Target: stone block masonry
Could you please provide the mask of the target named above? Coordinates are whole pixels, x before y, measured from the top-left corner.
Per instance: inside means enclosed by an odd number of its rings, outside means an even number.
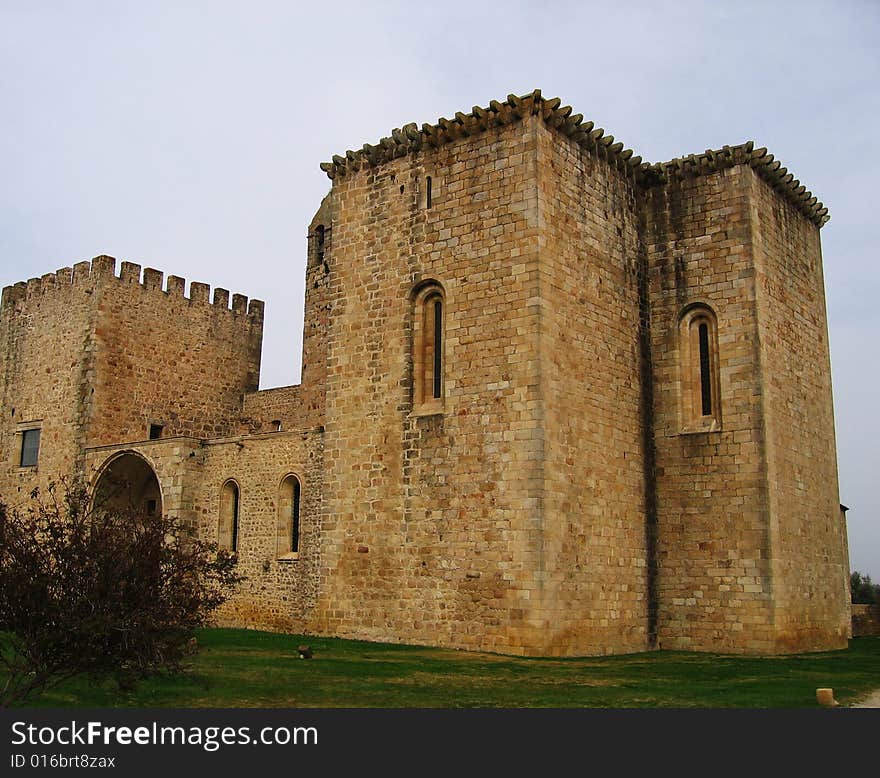
[[[420,126],[411,123],[321,166],[333,183],[308,227],[302,384],[258,392],[263,303],[210,288],[162,273],[105,257],[4,290],[0,335],[3,346],[2,494],[11,501],[58,474],[80,472],[97,485],[116,461],[153,474],[163,510],[180,516],[204,538],[233,545],[248,580],[218,616],[223,624],[534,655],[573,656],[671,648],[760,654],[844,647],[849,617],[845,526],[840,519],[819,233],[828,211],[770,154],[749,142],[658,164],[648,163],[558,100],[535,92]],[[42,435],[37,465],[21,466],[22,436],[37,427]]]

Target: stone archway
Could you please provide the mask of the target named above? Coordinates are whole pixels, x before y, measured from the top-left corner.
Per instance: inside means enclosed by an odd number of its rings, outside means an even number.
[[[150,515],[163,513],[161,492],[157,476],[149,463],[137,453],[125,452],[111,459],[104,467],[96,483],[94,491],[94,504],[96,508],[112,509],[116,508],[125,510],[133,508]]]

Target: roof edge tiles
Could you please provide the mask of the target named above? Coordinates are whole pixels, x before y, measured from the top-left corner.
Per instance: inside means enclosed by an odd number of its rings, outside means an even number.
[[[374,145],[367,143],[359,150],[333,156],[330,162],[321,163],[320,168],[332,179],[368,167],[373,167],[427,148],[436,148],[450,142],[518,121],[530,115],[539,115],[547,125],[598,157],[604,159],[642,186],[648,187],[707,174],[738,165],[748,165],[784,198],[820,228],[829,220],[828,209],[764,148],[755,148],[752,141],[658,163],[648,163],[591,121],[586,121],[558,98],[545,98],[538,89],[523,96],[509,95],[505,101],[492,100],[486,108],[474,106],[468,114],[457,112],[452,120],[442,117],[434,124],[408,123]]]

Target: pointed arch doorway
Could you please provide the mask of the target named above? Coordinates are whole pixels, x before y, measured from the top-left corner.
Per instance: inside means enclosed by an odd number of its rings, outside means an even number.
[[[95,508],[114,509],[134,509],[142,511],[148,515],[161,514],[163,510],[161,492],[157,476],[151,465],[141,456],[133,452],[124,452],[113,457],[105,464],[95,484],[94,495],[94,504]]]

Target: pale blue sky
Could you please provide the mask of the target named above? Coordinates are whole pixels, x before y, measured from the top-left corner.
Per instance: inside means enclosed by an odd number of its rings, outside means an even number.
[[[0,0],[0,284],[5,285],[104,253],[266,300],[263,387],[299,382],[306,227],[330,182],[317,166],[335,153],[376,140],[407,121],[425,122],[536,87],[569,103],[651,162],[752,139],[767,147],[830,208],[832,220],[822,231],[832,356],[842,501],[851,506],[849,526],[852,565],[880,580],[880,498],[875,487],[880,419],[876,409],[880,279],[872,237],[878,152],[880,3],[853,0],[830,2],[467,2],[421,3],[165,2]]]

